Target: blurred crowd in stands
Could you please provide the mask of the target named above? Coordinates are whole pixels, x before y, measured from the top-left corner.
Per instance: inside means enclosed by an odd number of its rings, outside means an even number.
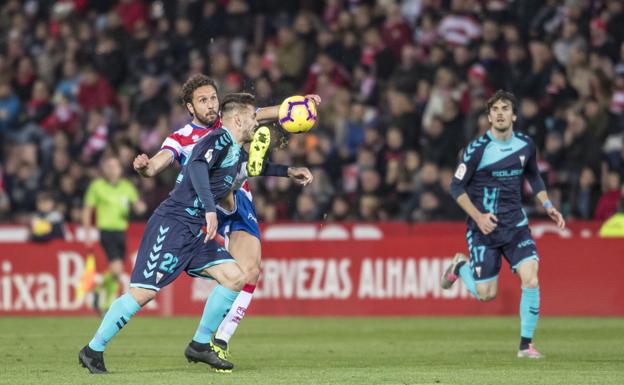
[[[624,3],[620,0],[195,0],[165,1],[129,0],[2,1],[0,5],[0,220],[27,224],[34,216],[79,223],[85,187],[98,175],[99,161],[107,152],[117,155],[148,206],[147,215],[168,195],[178,170],[173,167],[154,179],[140,178],[132,169],[132,160],[138,153],[156,154],[165,136],[191,121],[179,98],[179,86],[192,74],[205,73],[217,80],[220,95],[241,90],[256,94],[260,106],[276,105],[292,94],[318,94],[324,99],[319,109],[319,123],[308,135],[281,135],[271,154],[273,161],[311,167],[316,181],[303,189],[284,178],[258,178],[250,182],[261,222],[288,220],[401,220],[416,221],[461,220],[464,216],[447,192],[460,149],[489,127],[483,112],[487,98],[501,87],[516,94],[519,101],[515,129],[528,133],[539,146],[539,167],[555,203],[567,218],[604,220],[618,209],[624,173]],[[530,217],[542,214],[526,190],[526,207]]]

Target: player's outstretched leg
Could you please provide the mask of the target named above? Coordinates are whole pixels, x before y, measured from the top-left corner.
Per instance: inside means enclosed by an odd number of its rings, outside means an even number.
[[[520,358],[526,358],[539,359],[544,357],[535,347],[532,340],[539,319],[540,305],[540,292],[537,277],[538,263],[535,259],[522,264],[516,269],[522,281],[522,292],[520,304],[521,336],[520,346],[517,356]]]
[[[107,373],[103,358],[103,353],[107,344],[129,321],[132,317],[141,307],[139,303],[131,293],[126,293],[114,301],[102,320],[99,327],[91,341],[79,352],[79,363],[88,369],[92,374],[102,374]],[[156,292],[144,289],[130,289],[133,290],[139,290],[144,297],[149,298],[145,300],[139,295],[140,301],[144,304],[154,297]]]
[[[269,127],[261,126],[255,132],[250,146],[249,155],[249,159],[247,165],[247,172],[250,177],[254,177],[260,175],[262,171],[264,163],[264,158],[269,147],[271,138]]]

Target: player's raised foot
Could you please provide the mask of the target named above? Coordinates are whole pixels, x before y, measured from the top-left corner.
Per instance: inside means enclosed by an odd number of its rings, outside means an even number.
[[[216,339],[213,339],[213,347],[218,354],[221,359],[227,360],[230,356],[229,350],[228,347],[228,343],[222,340],[218,339],[214,338]]]
[[[249,176],[252,177],[258,176],[262,172],[265,156],[270,144],[270,132],[269,128],[265,126],[260,126],[255,132],[250,146],[249,155],[249,159],[247,165],[247,171]]]
[[[189,362],[197,363],[198,362],[202,362],[207,364],[216,371],[219,372],[227,373],[231,372],[234,366],[232,363],[220,357],[213,343],[202,344],[192,341],[187,347],[185,351],[185,356]]]
[[[462,253],[456,253],[451,263],[444,273],[441,280],[441,287],[444,289],[449,289],[459,277],[458,269],[462,264],[467,262],[467,257]]]
[[[88,369],[92,374],[106,374],[108,373],[105,366],[103,356],[103,352],[99,352],[92,350],[87,344],[79,353],[79,364],[84,367]]]
[[[545,357],[545,356],[535,349],[534,344],[530,342],[527,349],[519,350],[517,354],[518,359],[519,358],[540,359],[541,359]]]

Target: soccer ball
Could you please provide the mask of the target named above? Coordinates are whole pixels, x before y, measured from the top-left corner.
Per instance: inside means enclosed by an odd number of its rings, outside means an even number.
[[[283,101],[279,109],[279,124],[287,131],[293,133],[300,133],[309,131],[313,127],[317,120],[317,115],[315,103],[311,100],[302,96],[291,96]]]

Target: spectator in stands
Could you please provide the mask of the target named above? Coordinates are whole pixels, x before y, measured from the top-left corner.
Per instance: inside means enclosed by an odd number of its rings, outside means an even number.
[[[618,203],[622,195],[622,189],[620,175],[618,172],[613,171],[609,171],[605,179],[603,193],[598,202],[595,213],[594,219],[604,221],[616,212]]]
[[[93,65],[87,65],[82,71],[78,88],[77,100],[82,110],[87,112],[97,108],[100,109],[112,108],[116,106],[116,98],[113,90],[107,81],[98,73],[96,71]]]
[[[20,109],[21,103],[19,99],[8,82],[0,82],[0,134],[1,134],[10,129],[16,129],[15,124],[17,120]]]
[[[36,211],[31,219],[30,228],[30,239],[36,242],[43,242],[55,239],[62,239],[64,236],[64,229],[63,216],[56,206],[53,193],[44,191],[37,194],[36,203]]]
[[[63,2],[31,14],[29,3],[10,1],[0,5],[0,29],[5,37],[0,54],[0,161],[4,172],[5,218],[12,221],[29,219],[35,207],[36,192],[52,189],[61,190],[61,209],[67,220],[75,219],[76,205],[90,177],[97,174],[96,162],[111,147],[119,147],[125,162],[139,151],[153,153],[171,130],[187,124],[189,114],[177,104],[179,83],[194,73],[207,73],[219,83],[222,91],[251,90],[265,106],[278,103],[289,94],[319,93],[326,99],[319,111],[319,124],[308,134],[284,138],[291,161],[317,169],[323,180],[310,198],[330,214],[336,196],[345,196],[337,205],[347,202],[354,218],[406,219],[417,209],[419,219],[454,218],[454,213],[435,209],[436,203],[445,208],[444,180],[460,149],[490,126],[482,113],[488,94],[501,87],[515,93],[521,101],[516,129],[526,132],[535,140],[548,187],[572,216],[583,218],[593,215],[595,195],[611,193],[604,181],[610,171],[624,176],[624,7],[621,1],[587,2],[549,0],[481,3],[474,0],[430,1],[405,0],[331,1],[303,8],[299,2],[260,2],[251,0],[163,2],[127,0],[114,2]],[[296,215],[297,197],[303,192],[288,183],[267,178],[253,183],[254,198],[267,206],[259,216],[267,220],[288,220],[305,216]],[[171,189],[175,175],[173,171],[141,187],[154,198]],[[436,188],[422,199],[425,174],[419,160],[439,168]],[[360,183],[376,173],[381,181],[376,192],[362,192]],[[29,144],[26,156],[14,150],[23,144]],[[65,157],[72,160],[68,168],[63,165]],[[531,216],[531,200],[524,199]]]
[[[593,218],[597,203],[600,197],[600,185],[596,179],[594,171],[590,167],[585,167],[581,172],[578,184],[570,200],[571,204],[571,209],[570,214],[575,217],[580,219],[589,220]]]

